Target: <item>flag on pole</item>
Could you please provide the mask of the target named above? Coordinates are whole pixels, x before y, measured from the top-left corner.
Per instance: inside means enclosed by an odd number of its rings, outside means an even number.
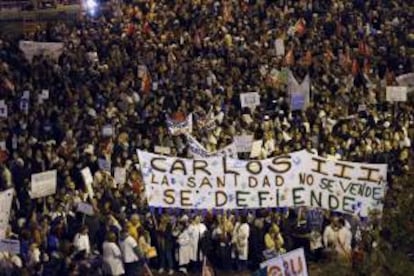
[[[151,77],[148,69],[146,67],[146,70],[144,71],[142,80],[141,85],[141,89],[142,93],[147,94],[149,94],[151,89]]]

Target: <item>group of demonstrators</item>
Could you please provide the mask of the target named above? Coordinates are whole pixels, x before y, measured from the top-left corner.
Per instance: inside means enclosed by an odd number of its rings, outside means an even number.
[[[97,17],[82,17],[72,24],[59,22],[18,39],[0,37],[0,184],[3,198],[0,225],[0,270],[2,275],[142,275],[154,273],[175,275],[199,272],[206,261],[218,271],[256,271],[262,262],[296,248],[304,248],[308,262],[339,261],[354,267],[362,266],[376,246],[376,230],[381,227],[381,213],[361,216],[319,208],[282,206],[237,209],[157,208],[148,204],[151,191],[144,191],[149,181],[144,181],[143,161],[138,158],[137,149],[173,158],[204,158],[223,155],[241,160],[273,158],[304,150],[329,161],[345,161],[387,165],[387,177],[380,183],[392,191],[394,178],[409,173],[413,132],[414,110],[411,102],[388,102],[387,86],[408,87],[413,84],[411,48],[414,42],[409,1],[334,1],[269,1],[263,0],[217,1],[210,0],[168,1],[137,0],[111,5],[110,10]],[[236,141],[237,137],[246,137],[230,152],[219,152]],[[240,96],[253,91],[249,99]],[[343,165],[341,175],[345,175],[347,166]]]

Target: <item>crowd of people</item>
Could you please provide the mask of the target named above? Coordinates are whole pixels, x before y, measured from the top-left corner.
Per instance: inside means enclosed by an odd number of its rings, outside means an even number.
[[[1,174],[0,183],[1,190],[13,187],[15,196],[6,237],[21,242],[20,255],[0,251],[0,270],[2,275],[143,275],[150,270],[176,275],[199,271],[205,255],[218,271],[257,269],[262,261],[295,248],[304,247],[308,261],[318,261],[333,258],[357,266],[364,262],[364,253],[375,250],[375,237],[371,230],[380,227],[380,219],[365,220],[317,209],[230,210],[226,212],[152,209],[146,204],[136,148],[152,152],[155,146],[169,147],[173,156],[188,157],[186,136],[173,136],[168,132],[166,117],[182,120],[191,113],[198,119],[212,112],[216,122],[215,128],[206,130],[195,120],[193,135],[211,152],[230,144],[236,134],[253,134],[256,140],[263,140],[261,159],[306,148],[328,158],[351,161],[389,164],[388,187],[392,189],[393,177],[409,173],[414,123],[414,110],[411,102],[392,105],[385,101],[385,86],[396,85],[396,77],[413,71],[411,48],[414,44],[412,14],[408,1],[398,0],[307,0],[297,1],[244,0],[234,1],[194,0],[158,1],[136,0],[111,5],[109,10],[94,17],[84,16],[71,23],[59,22],[25,35],[24,40],[64,43],[64,51],[57,60],[43,54],[28,60],[18,47],[18,39],[2,36],[0,42],[0,97],[8,105],[8,116],[0,119]],[[311,82],[311,103],[302,111],[291,111],[285,80],[280,74],[287,67],[299,81],[309,75]],[[56,168],[58,178],[56,195],[41,199],[30,199],[30,175]],[[127,168],[126,183],[115,183],[114,178],[98,164],[98,158],[110,161],[112,167]],[[260,92],[260,106],[253,110],[240,107],[240,92]],[[93,174],[94,198],[89,196],[80,171],[88,166]],[[85,215],[76,211],[80,201],[93,205],[94,215]],[[25,91],[30,91],[29,109],[22,109],[20,99]],[[284,53],[275,50],[278,38],[284,42]],[[114,133],[104,135],[102,129],[110,124]],[[43,89],[50,91],[47,100],[41,97]],[[241,153],[239,158],[249,158]]]

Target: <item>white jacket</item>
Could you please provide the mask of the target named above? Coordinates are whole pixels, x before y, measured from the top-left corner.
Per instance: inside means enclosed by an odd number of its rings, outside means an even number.
[[[189,264],[191,260],[192,253],[193,247],[192,249],[188,228],[185,228],[178,236],[178,237],[177,241],[179,245],[178,254],[178,260],[179,266],[181,266]]]
[[[104,266],[108,269],[106,272],[111,275],[121,275],[125,273],[122,258],[122,254],[120,248],[114,243],[105,241],[103,244],[103,260],[106,266]]]

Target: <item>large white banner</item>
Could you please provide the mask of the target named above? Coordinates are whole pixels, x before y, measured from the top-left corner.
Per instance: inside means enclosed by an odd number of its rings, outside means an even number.
[[[382,200],[385,194],[387,165],[383,164],[377,164],[357,163],[331,160],[315,155],[304,150],[285,155],[263,160],[252,160],[248,161],[228,158],[223,156],[197,159],[188,159],[168,157],[150,153],[138,151],[140,165],[146,188],[146,192],[149,205],[156,207],[192,209],[228,209],[282,207],[297,207],[301,206],[318,207],[349,214],[353,214],[365,217],[374,209],[381,212],[383,207]]]
[[[30,195],[31,193],[31,198],[39,198],[55,194],[56,193],[57,175],[57,171],[55,170],[51,170],[45,172],[34,174],[31,175],[31,188]]]
[[[288,276],[292,275],[299,276],[308,276],[306,260],[303,248],[299,248],[286,253],[282,255],[275,258],[269,260],[260,264],[261,269],[266,268],[266,274],[271,276],[275,275],[280,276]]]
[[[48,56],[56,60],[57,60],[62,53],[64,48],[64,44],[60,42],[45,42],[25,41],[20,41],[19,44],[19,48],[24,54],[27,60],[31,62],[34,56],[43,55]]]
[[[11,188],[0,193],[0,237],[1,239],[5,238],[6,231],[8,227],[9,224],[10,212],[12,204],[14,188]]]

